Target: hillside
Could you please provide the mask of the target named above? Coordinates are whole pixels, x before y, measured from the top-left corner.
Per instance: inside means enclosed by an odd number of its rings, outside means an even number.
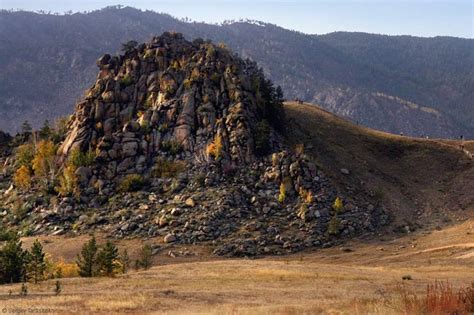
[[[406,135],[457,138],[462,134],[469,138],[473,137],[472,94],[474,90],[473,73],[473,40],[453,38],[421,38],[402,36],[397,37],[354,33],[337,33],[325,35],[306,35],[263,23],[236,22],[219,26],[200,23],[185,23],[167,15],[127,8],[120,9],[112,7],[98,11],[61,16],[23,12],[0,12],[0,116],[0,128],[13,132],[18,130],[23,120],[28,119],[38,128],[46,118],[52,121],[59,115],[70,114],[72,106],[94,79],[94,62],[103,52],[116,53],[120,48],[120,44],[132,39],[139,41],[149,40],[153,36],[169,30],[181,32],[189,39],[199,37],[225,42],[235,52],[258,62],[269,78],[282,87],[288,99],[299,98],[319,104],[332,112],[373,128]]]
[[[306,104],[287,103],[285,109],[289,124],[292,126],[287,141],[292,145],[304,143],[307,152],[316,159],[317,163],[338,187],[348,193],[355,194],[365,191],[374,196],[387,208],[397,221],[396,225],[409,226],[413,229],[420,225],[435,227],[443,222],[454,222],[458,219],[469,217],[474,209],[474,196],[471,192],[474,188],[474,161],[459,149],[460,141],[433,140],[392,135],[359,126],[338,117],[314,105]],[[467,149],[474,150],[474,141],[464,143]],[[345,168],[350,171],[350,175],[343,174],[340,170]]]

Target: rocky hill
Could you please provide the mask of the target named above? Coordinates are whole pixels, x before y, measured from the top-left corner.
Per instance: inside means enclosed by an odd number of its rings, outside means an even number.
[[[289,126],[284,116],[281,91],[265,78],[261,69],[253,62],[240,59],[226,48],[198,39],[189,43],[180,33],[165,33],[144,44],[127,43],[124,54],[116,56],[104,55],[96,61],[99,71],[96,81],[79,102],[68,124],[66,137],[55,147],[53,138],[32,132],[29,140],[13,139],[22,146],[10,142],[16,154],[3,159],[2,192],[1,197],[3,225],[19,228],[23,234],[76,234],[102,231],[113,237],[162,237],[163,243],[192,244],[207,244],[215,247],[214,253],[220,255],[284,254],[310,247],[329,246],[351,236],[372,233],[390,221],[382,206],[369,196],[346,194],[338,189],[304,151],[303,146],[286,146],[285,133]],[[26,164],[25,148],[32,145],[32,162]]]
[[[82,92],[94,82],[95,70],[93,63],[104,52],[118,52],[122,44],[132,39],[144,41],[159,33],[171,30],[181,32],[189,39],[200,37],[218,42],[223,41],[234,51],[259,63],[268,77],[282,87],[288,99],[298,98],[319,104],[333,112],[366,126],[395,133],[402,132],[407,135],[457,138],[462,134],[469,138],[474,136],[472,101],[474,55],[474,42],[470,39],[440,37],[434,38],[421,38],[406,36],[388,36],[354,33],[336,33],[325,35],[307,35],[287,30],[270,24],[240,21],[219,26],[200,23],[186,23],[163,14],[129,8],[113,7],[85,14],[79,13],[62,16],[24,12],[0,12],[0,128],[11,132],[18,131],[24,119],[28,119],[38,128],[45,118],[53,121],[57,115],[71,114],[72,104],[82,97]]]

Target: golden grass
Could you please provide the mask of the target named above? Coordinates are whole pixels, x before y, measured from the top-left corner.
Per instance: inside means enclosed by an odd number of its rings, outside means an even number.
[[[208,256],[209,251],[199,247],[187,247],[191,251],[195,251],[199,255],[169,260],[165,253],[155,257],[157,265],[146,271],[133,271],[128,274],[114,278],[74,278],[60,279],[63,290],[59,296],[54,295],[55,280],[46,281],[37,285],[29,284],[29,296],[23,297],[18,296],[20,284],[0,286],[0,305],[9,308],[38,308],[51,309],[60,314],[117,314],[121,313],[142,314],[368,314],[399,314],[402,307],[402,301],[398,290],[401,285],[421,299],[425,295],[427,285],[437,280],[450,281],[454,291],[469,285],[474,276],[474,257],[459,258],[471,252],[470,243],[474,225],[474,219],[445,229],[428,233],[417,233],[383,242],[354,240],[345,244],[352,252],[344,252],[338,247],[286,256],[250,260],[246,259],[216,259]],[[86,236],[75,239],[80,244],[73,245],[74,238],[58,237],[43,238],[46,250],[54,257],[67,256],[73,246],[77,254]],[[121,240],[118,247],[138,248],[142,242],[138,240]],[[414,280],[402,281],[404,275],[409,275]],[[99,242],[103,242],[103,236],[97,235]],[[25,239],[25,243],[29,244],[33,240]],[[7,295],[11,289],[13,296]]]

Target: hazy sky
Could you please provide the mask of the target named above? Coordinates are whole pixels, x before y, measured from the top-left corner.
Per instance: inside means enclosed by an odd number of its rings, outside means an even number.
[[[135,1],[119,0],[0,0],[2,9],[20,8],[33,11],[42,10],[62,13],[69,10],[76,11],[88,11],[119,4],[168,13],[177,17],[187,17],[197,21],[218,22],[229,19],[249,18],[273,23],[287,28],[301,31],[305,33],[320,34],[335,31],[359,31],[386,34],[407,34],[421,36],[429,36],[444,35],[473,38],[474,30],[473,0],[312,0],[245,0],[241,1],[231,0],[179,0],[167,1],[139,0]]]

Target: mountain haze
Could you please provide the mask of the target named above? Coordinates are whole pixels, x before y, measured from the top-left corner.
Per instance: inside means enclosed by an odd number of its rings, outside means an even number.
[[[128,8],[113,7],[85,14],[57,15],[1,11],[0,17],[0,128],[16,132],[24,119],[28,119],[36,126],[41,125],[44,119],[52,120],[59,115],[71,113],[75,102],[95,80],[95,61],[105,51],[112,53],[119,51],[121,44],[129,40],[144,41],[164,31],[179,31],[189,39],[198,37],[224,43],[244,58],[255,60],[275,83],[281,85],[288,99],[298,98],[318,104],[335,113],[367,126],[395,133],[403,132],[408,135],[457,138],[462,134],[469,138],[474,136],[473,110],[474,72],[474,40],[444,37],[424,38],[405,36],[388,36],[345,32],[322,35],[308,35],[284,29],[275,25],[251,22],[235,22],[219,26],[200,23],[186,23],[168,15]]]

